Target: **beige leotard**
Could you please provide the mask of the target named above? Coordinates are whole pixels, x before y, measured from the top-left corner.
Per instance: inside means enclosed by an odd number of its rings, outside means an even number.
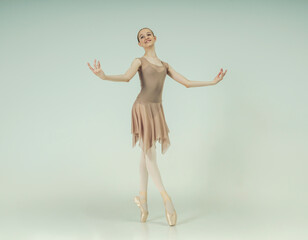
[[[140,57],[141,64],[138,70],[141,87],[141,90],[136,99],[132,107],[131,116],[131,131],[133,139],[133,148],[139,139],[139,145],[144,152],[148,155],[148,151],[158,140],[161,145],[161,151],[163,155],[166,152],[170,145],[169,133],[170,131],[167,125],[162,104],[162,94],[165,80],[169,67],[168,63],[161,61],[163,63],[159,66],[150,62],[144,57]]]

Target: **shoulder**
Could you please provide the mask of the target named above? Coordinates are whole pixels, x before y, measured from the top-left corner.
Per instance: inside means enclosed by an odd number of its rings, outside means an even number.
[[[140,67],[142,65],[143,61],[143,59],[139,57],[138,57],[134,59],[134,62],[138,64]]]
[[[169,68],[169,64],[167,62],[163,61],[160,61],[163,63],[163,66],[164,64],[167,69]]]
[[[141,58],[137,58],[139,57],[135,58],[134,58],[132,62],[132,67],[134,65],[138,67],[138,70],[142,64]]]
[[[162,61],[162,62],[166,69],[168,75],[170,75],[170,67],[171,67],[166,61]]]
[[[138,63],[140,63],[141,65],[142,60],[141,62],[141,58],[137,57],[135,58],[134,58],[133,62]]]

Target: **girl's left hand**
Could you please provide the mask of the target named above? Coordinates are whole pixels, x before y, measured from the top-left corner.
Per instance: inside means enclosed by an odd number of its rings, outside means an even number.
[[[218,74],[214,79],[213,81],[216,83],[214,84],[216,84],[222,80],[225,75],[227,71],[226,69],[224,73],[222,67],[220,71]]]

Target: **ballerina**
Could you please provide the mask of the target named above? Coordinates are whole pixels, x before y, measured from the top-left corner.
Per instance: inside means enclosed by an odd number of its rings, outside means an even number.
[[[170,146],[169,130],[164,113],[162,102],[162,93],[166,75],[187,88],[207,86],[215,85],[223,79],[227,71],[224,72],[222,68],[212,81],[195,81],[189,80],[176,71],[166,62],[159,59],[156,54],[155,49],[155,43],[157,39],[152,30],[148,28],[143,28],[138,31],[137,35],[138,45],[144,48],[145,53],[142,57],[133,59],[130,67],[124,74],[118,75],[106,75],[102,69],[99,61],[94,60],[94,67],[87,63],[91,71],[97,76],[103,80],[122,82],[129,82],[135,75],[138,71],[141,85],[141,90],[132,106],[131,117],[132,146],[134,147],[138,141],[141,149],[141,156],[139,168],[140,178],[140,186],[139,195],[134,197],[134,201],[140,209],[140,222],[146,222],[149,213],[148,209],[147,200],[148,173],[149,173],[161,195],[165,208],[165,214],[167,221],[170,226],[176,225],[177,219],[177,215],[173,203],[164,186],[157,163],[156,156],[156,142],[158,141],[161,145],[161,152],[164,154]]]

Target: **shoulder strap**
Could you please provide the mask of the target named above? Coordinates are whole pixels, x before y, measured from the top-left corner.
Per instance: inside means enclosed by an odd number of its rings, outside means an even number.
[[[141,66],[143,65],[143,59],[138,57],[135,59],[139,59],[141,61],[141,65],[139,66],[138,71],[141,70]]]
[[[166,62],[162,61],[162,62],[166,68],[167,70],[167,74],[169,71],[169,64]]]

